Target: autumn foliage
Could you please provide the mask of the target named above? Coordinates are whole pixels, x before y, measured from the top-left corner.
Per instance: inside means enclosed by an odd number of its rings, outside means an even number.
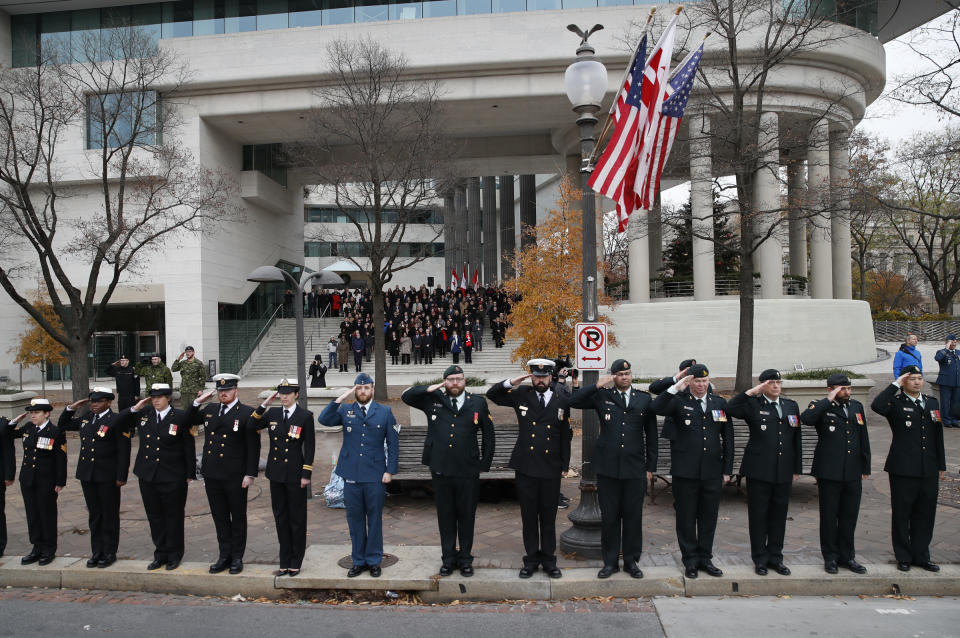
[[[560,184],[560,197],[556,203],[557,208],[549,211],[545,219],[533,229],[525,229],[535,233],[536,240],[516,254],[514,258],[516,277],[505,282],[506,288],[517,293],[520,299],[512,305],[508,338],[521,340],[521,344],[511,353],[511,360],[524,362],[531,358],[573,355],[575,349],[574,338],[574,325],[582,319],[582,232],[581,191],[575,187],[569,177],[565,177]],[[598,263],[599,281],[603,281],[604,273],[603,264]],[[600,303],[610,305],[610,298],[601,295]],[[616,343],[612,333],[608,331],[608,342]],[[609,318],[602,315],[598,319],[609,324]]]
[[[28,318],[29,329],[20,335],[20,345],[16,350],[15,363],[28,367],[40,365],[44,373],[48,365],[57,365],[70,363],[63,345],[50,336],[44,328],[33,318]],[[44,300],[38,300],[32,304],[50,324],[62,330],[62,324],[52,305]]]

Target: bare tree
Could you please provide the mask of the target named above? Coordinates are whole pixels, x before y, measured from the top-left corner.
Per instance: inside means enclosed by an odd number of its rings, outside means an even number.
[[[916,30],[903,42],[923,60],[917,70],[896,77],[897,85],[890,93],[891,98],[902,103],[932,107],[945,116],[960,116],[960,8],[951,0],[953,10],[948,14]]]
[[[336,40],[326,49],[331,75],[315,92],[319,104],[310,115],[312,136],[306,142],[291,148],[292,160],[312,169],[320,193],[331,198],[350,221],[352,231],[338,235],[326,230],[316,240],[360,242],[362,255],[343,255],[370,275],[375,332],[375,396],[379,401],[387,398],[384,328],[384,290],[396,274],[430,256],[426,249],[402,254],[401,249],[411,224],[421,224],[418,213],[441,202],[454,149],[442,132],[440,84],[410,76],[405,59],[372,39]],[[442,234],[440,225],[427,225],[433,237],[417,238],[428,246]]]
[[[602,215],[602,261],[607,272],[608,287],[618,287],[617,292],[607,292],[615,297],[622,298],[622,284],[627,281],[629,267],[628,232],[618,232],[618,221],[615,211]]]
[[[887,212],[878,200],[889,200],[896,179],[890,168],[890,148],[888,142],[857,131],[850,139],[850,166],[849,179],[850,223],[852,246],[852,257],[855,268],[854,279],[857,284],[857,299],[868,300],[869,273],[878,269],[876,257],[896,243],[894,234],[890,227]]]
[[[45,41],[33,67],[0,69],[0,228],[0,285],[19,306],[69,352],[74,398],[86,397],[89,388],[88,359],[90,340],[122,277],[142,270],[150,256],[184,232],[199,232],[203,224],[236,217],[231,203],[237,186],[224,174],[203,168],[174,137],[178,111],[175,98],[187,75],[187,68],[142,29],[121,24],[68,41]],[[54,324],[28,301],[39,270],[43,290],[63,326]],[[86,130],[86,166],[76,164],[79,132]],[[77,214],[76,205],[80,200],[89,212]]]

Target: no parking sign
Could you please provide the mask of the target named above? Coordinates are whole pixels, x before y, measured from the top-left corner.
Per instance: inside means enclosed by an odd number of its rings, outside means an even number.
[[[576,323],[575,328],[576,354],[576,368],[583,370],[605,370],[607,366],[606,348],[607,344],[607,325],[603,323]]]

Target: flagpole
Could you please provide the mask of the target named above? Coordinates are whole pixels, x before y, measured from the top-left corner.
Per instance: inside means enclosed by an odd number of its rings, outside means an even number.
[[[690,51],[686,57],[678,64],[674,67],[674,71],[670,78],[671,80],[675,78],[677,73],[688,63],[695,53],[699,50],[699,46]],[[706,32],[702,39],[701,44],[711,35],[711,32]]]

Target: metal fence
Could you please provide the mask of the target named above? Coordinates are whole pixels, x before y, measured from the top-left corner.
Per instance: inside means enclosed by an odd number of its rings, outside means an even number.
[[[916,334],[921,341],[944,341],[946,336],[950,334],[960,334],[960,319],[953,319],[949,320],[925,321],[916,320],[908,321],[873,321],[876,342],[902,342],[908,333]]]

